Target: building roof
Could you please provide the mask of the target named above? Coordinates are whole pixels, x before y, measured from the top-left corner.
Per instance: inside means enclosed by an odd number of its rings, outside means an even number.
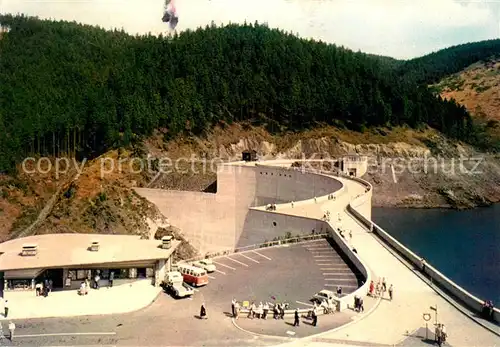
[[[41,268],[53,268],[70,266],[120,262],[128,262],[142,260],[156,260],[169,258],[181,242],[172,239],[170,249],[160,249],[161,240],[142,240],[139,236],[123,235],[81,234],[54,234],[38,235],[11,240],[0,244],[0,271]],[[23,246],[35,244],[39,247],[35,256],[21,256]],[[89,251],[88,249],[93,241],[99,241],[99,251]]]

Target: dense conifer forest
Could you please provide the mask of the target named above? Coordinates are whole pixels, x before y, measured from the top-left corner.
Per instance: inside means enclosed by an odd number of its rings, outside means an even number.
[[[271,131],[294,131],[323,124],[336,124],[360,131],[369,126],[402,125],[416,127],[427,124],[454,138],[469,140],[473,130],[472,121],[466,110],[452,101],[445,101],[433,95],[427,88],[400,74],[400,63],[389,58],[383,59],[332,45],[301,39],[289,34],[260,25],[230,25],[223,27],[212,26],[169,37],[131,36],[121,31],[107,31],[95,27],[66,22],[45,21],[26,17],[0,16],[0,23],[11,30],[0,38],[0,170],[4,172],[26,155],[96,155],[109,148],[127,144],[135,138],[148,135],[155,129],[162,128],[169,137],[184,132],[200,134],[217,122],[250,121],[267,125]]]
[[[430,84],[438,82],[444,77],[459,72],[470,65],[480,61],[485,61],[500,55],[500,38],[493,40],[488,40],[454,46],[417,58],[409,60],[396,66],[399,76],[416,83],[423,84]]]

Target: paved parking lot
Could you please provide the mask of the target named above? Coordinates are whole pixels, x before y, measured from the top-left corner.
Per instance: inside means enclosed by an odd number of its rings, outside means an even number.
[[[257,338],[234,327],[229,316],[231,309],[231,299],[263,301],[288,301],[291,307],[306,308],[313,294],[328,285],[337,285],[333,274],[341,274],[339,283],[348,283],[344,278],[351,280],[354,275],[348,271],[346,265],[341,263],[335,252],[324,239],[311,242],[291,245],[287,247],[269,248],[227,256],[215,259],[218,272],[210,274],[210,281],[208,285],[197,289],[192,298],[177,300],[164,293],[149,307],[133,313],[108,316],[92,316],[77,318],[38,319],[16,322],[18,339],[14,341],[15,345],[153,345],[255,346],[276,345],[276,339]],[[202,302],[206,302],[208,320],[201,320],[196,318]],[[326,320],[320,325],[326,329],[330,325]],[[286,336],[279,330],[275,335]],[[332,326],[338,326],[339,322],[331,322]],[[311,333],[318,332],[311,329]]]

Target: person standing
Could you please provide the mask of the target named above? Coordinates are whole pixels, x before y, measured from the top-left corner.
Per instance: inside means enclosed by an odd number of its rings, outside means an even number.
[[[49,293],[50,292],[52,292],[53,288],[53,281],[51,278],[48,282]]]
[[[437,342],[438,346],[441,346],[442,342],[441,337],[441,327],[439,323],[436,325],[435,332],[435,342]]]
[[[265,302],[263,308],[263,319],[267,319],[267,315],[269,311],[269,303],[267,302]]]
[[[7,318],[8,316],[9,311],[9,307],[8,300],[4,300],[4,317]]]
[[[299,313],[297,308],[295,309],[294,318],[294,322],[293,326],[295,327],[296,325],[298,328],[299,324]]]
[[[374,283],[372,279],[369,286],[369,292],[370,296],[372,296],[373,298],[374,294],[374,286],[375,288]]]
[[[339,286],[337,288],[337,296],[340,297],[341,297],[342,293],[342,288],[343,287]]]
[[[109,287],[113,287],[114,275],[114,271],[111,271],[109,277]]]
[[[443,344],[446,340],[447,336],[446,328],[444,324],[442,324],[441,327],[441,338]]]
[[[12,341],[13,341],[15,329],[16,327],[15,325],[11,320],[8,326],[10,337],[9,335],[9,340]]]
[[[235,317],[235,305],[236,301],[233,297],[231,304],[232,313],[232,317]]]
[[[235,309],[234,318],[237,319],[238,319],[239,312],[240,308],[240,306],[238,302],[235,302]]]
[[[200,319],[207,319],[205,318],[207,314],[206,311],[205,303],[202,303],[200,310]]]
[[[393,285],[391,284],[388,291],[391,302],[393,298]]]
[[[316,309],[313,309],[312,312],[312,316],[313,322],[312,320],[312,324],[315,328],[317,325],[317,316]]]
[[[387,286],[385,276],[382,281],[382,289],[384,293],[387,291]]]
[[[280,306],[280,319],[283,319],[284,321],[285,311],[285,305],[283,302]]]

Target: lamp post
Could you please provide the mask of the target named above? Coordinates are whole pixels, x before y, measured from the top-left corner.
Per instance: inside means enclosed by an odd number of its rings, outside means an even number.
[[[437,304],[433,307],[434,306],[430,306],[430,309],[434,311],[435,311],[435,325],[437,325],[438,321],[438,313]]]

